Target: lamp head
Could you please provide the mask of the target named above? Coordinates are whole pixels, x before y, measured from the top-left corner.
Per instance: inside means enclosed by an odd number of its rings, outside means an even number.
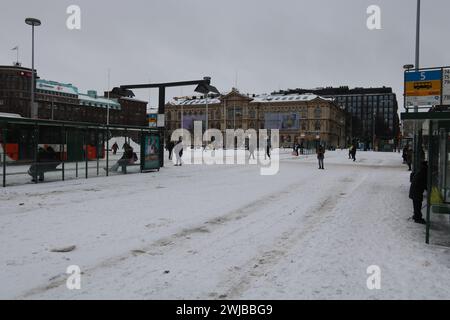
[[[39,19],[33,18],[26,18],[25,21],[26,24],[33,26],[39,26],[41,25],[41,21]]]

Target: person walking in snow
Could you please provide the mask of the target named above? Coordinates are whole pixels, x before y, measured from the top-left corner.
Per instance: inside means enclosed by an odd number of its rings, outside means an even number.
[[[252,159],[250,158],[256,159],[254,153],[256,149],[256,143],[251,139],[250,138],[248,147],[249,153],[249,158],[248,160]]]
[[[173,150],[175,146],[175,143],[173,141],[169,140],[167,144],[167,147],[166,147],[169,153],[169,160],[172,160]]]
[[[176,162],[175,166],[181,166],[182,164],[183,146],[182,137],[179,137],[179,139],[177,143],[174,147],[173,151],[176,157]]]
[[[422,216],[422,211],[423,194],[426,189],[427,191],[427,182],[428,164],[425,160],[421,165],[421,168],[413,175],[409,193],[409,197],[413,202],[414,214],[412,218],[415,223],[424,224],[426,223]]]
[[[271,156],[271,145],[270,138],[267,138],[266,147],[265,160],[267,156],[270,160]]]
[[[357,149],[356,144],[355,142],[352,146],[351,151],[351,156],[353,160],[354,163],[356,160],[356,155]]]
[[[113,155],[116,155],[117,151],[119,148],[118,144],[117,143],[116,141],[111,148],[113,152]]]
[[[319,164],[319,171],[320,169],[324,170],[324,160],[325,148],[321,145],[320,144],[316,150],[317,156],[317,157]]]

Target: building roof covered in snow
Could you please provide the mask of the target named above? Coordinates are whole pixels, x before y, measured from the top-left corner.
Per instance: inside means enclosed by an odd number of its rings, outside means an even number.
[[[36,79],[36,90],[52,94],[62,94],[78,96],[78,88],[74,86],[71,84],[62,83],[54,81],[47,80],[41,79]]]
[[[243,95],[237,91],[233,91],[226,94],[219,95],[215,95],[208,97],[208,104],[220,104],[224,98],[224,97],[228,96],[234,92],[247,98],[250,100],[250,103],[273,103],[296,102],[307,102],[319,99],[332,102],[335,99],[331,98],[327,98],[314,94],[309,93],[305,94],[292,94],[288,95],[276,94],[271,94],[249,95],[251,94]],[[189,96],[187,97],[176,97],[167,104],[172,105],[184,105],[188,106],[195,105],[206,105],[206,100],[204,96]]]

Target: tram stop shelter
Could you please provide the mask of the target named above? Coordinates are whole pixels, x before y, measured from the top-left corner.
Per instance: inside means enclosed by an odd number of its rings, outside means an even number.
[[[423,139],[420,144],[423,149],[418,151],[422,154],[423,160],[428,160],[428,168],[426,206],[426,243],[429,244],[432,231],[433,233],[433,243],[450,246],[450,159],[449,155],[450,151],[450,110],[446,108],[440,108],[438,106],[432,108],[427,112],[407,112],[401,114],[401,119],[405,122],[412,121],[422,132]]]
[[[0,180],[3,187],[31,183],[39,183],[45,181],[53,181],[111,175],[159,170],[160,166],[159,160],[163,153],[162,142],[160,131],[154,128],[135,126],[97,124],[24,118],[18,115],[8,114],[0,114]]]

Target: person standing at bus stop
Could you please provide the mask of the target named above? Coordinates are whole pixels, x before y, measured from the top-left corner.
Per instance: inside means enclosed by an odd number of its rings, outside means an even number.
[[[426,189],[427,191],[427,183],[428,163],[425,161],[423,161],[420,168],[416,173],[412,175],[412,179],[409,193],[409,197],[413,202],[414,214],[412,218],[415,223],[424,224],[426,223],[422,216],[422,210],[423,194]]]

